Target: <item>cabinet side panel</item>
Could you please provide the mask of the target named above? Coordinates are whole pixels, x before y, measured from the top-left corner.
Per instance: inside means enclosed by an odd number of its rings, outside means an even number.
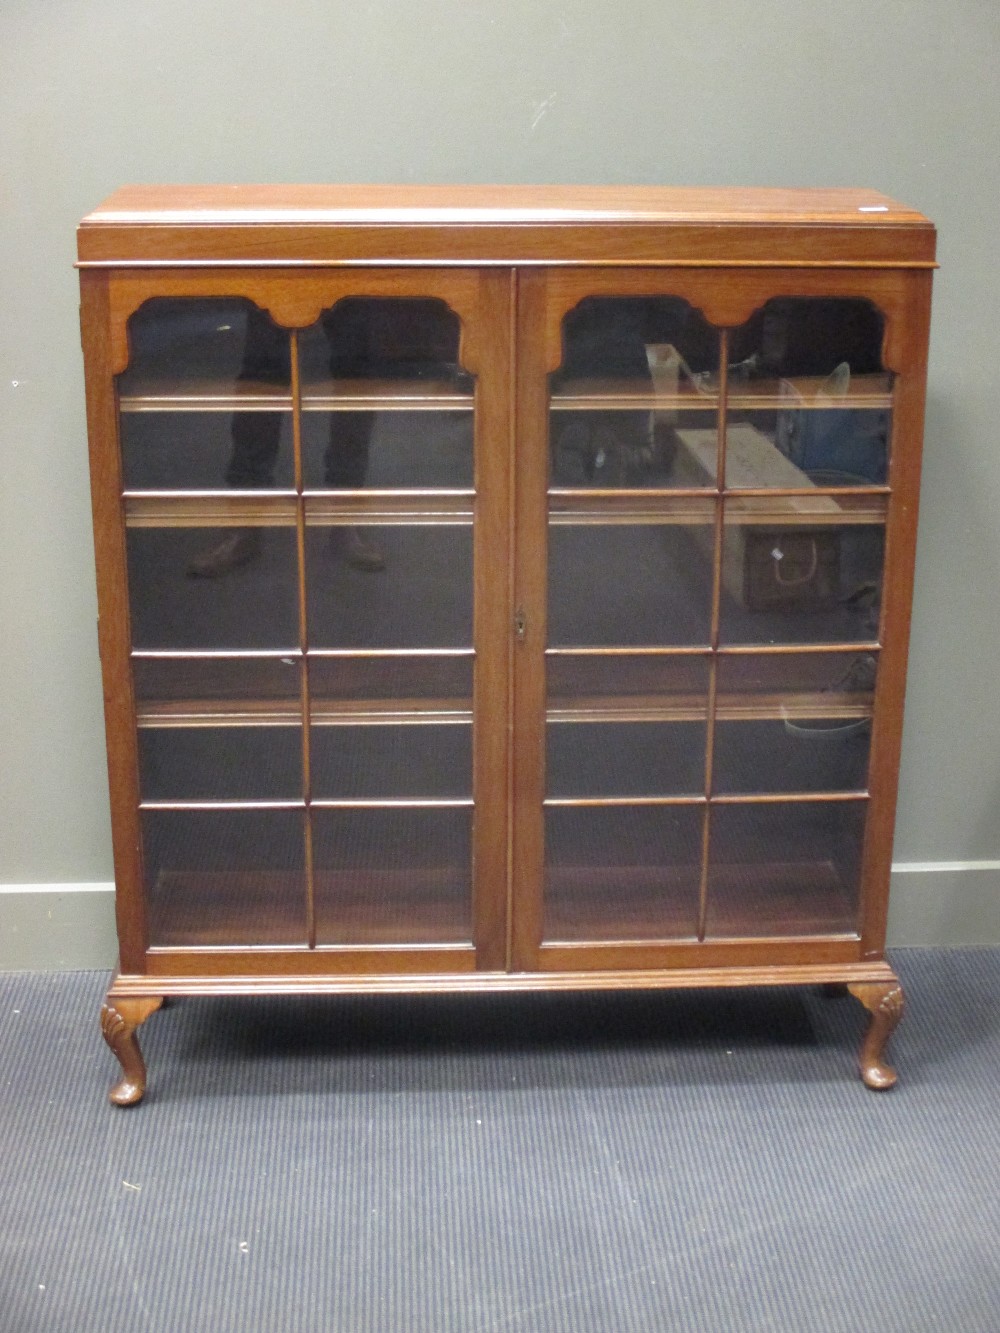
[[[915,559],[924,420],[932,274],[914,273],[899,277],[905,287],[902,318],[897,327],[897,355],[889,481],[892,493],[886,541],[881,639],[882,648],[870,763],[869,789],[872,795],[863,861],[861,918],[862,957],[880,957],[884,950],[903,722],[903,713]]]
[[[133,689],[129,662],[130,640],[123,515],[120,497],[122,489],[116,399],[110,353],[110,313],[107,276],[81,272],[81,330],[84,356],[94,535],[97,576],[99,650],[101,659],[111,808],[116,895],[116,912],[122,970],[132,973],[143,972],[147,936],[138,812],[138,777]]]

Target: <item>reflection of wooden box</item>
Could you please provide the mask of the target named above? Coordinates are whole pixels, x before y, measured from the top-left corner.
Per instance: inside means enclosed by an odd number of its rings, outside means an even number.
[[[808,476],[786,458],[766,435],[745,422],[728,425],[726,443],[726,488],[774,489],[774,496],[728,500],[722,571],[723,585],[727,592],[750,610],[821,609],[835,603],[840,585],[840,531],[829,524],[842,510],[835,497],[820,495],[782,495],[779,490],[800,490],[814,487]],[[716,429],[678,429],[675,474],[682,483],[715,485],[717,440]],[[706,544],[711,559],[714,533]]]

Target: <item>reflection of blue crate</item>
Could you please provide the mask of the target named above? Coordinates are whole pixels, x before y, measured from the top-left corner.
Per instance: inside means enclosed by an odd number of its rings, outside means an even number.
[[[812,402],[830,402],[830,407],[806,406],[806,400],[793,381],[783,380],[780,384],[780,406],[776,418],[776,443],[779,450],[802,471],[811,474],[828,472],[840,475],[840,481],[828,484],[883,484],[886,479],[891,414],[885,409],[840,405],[850,394],[851,375],[847,363],[842,363],[820,386]]]

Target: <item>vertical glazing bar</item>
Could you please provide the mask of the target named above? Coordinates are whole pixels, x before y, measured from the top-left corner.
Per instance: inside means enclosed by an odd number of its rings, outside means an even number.
[[[291,377],[294,486],[296,494],[296,534],[298,589],[298,623],[300,652],[300,692],[302,716],[302,774],[305,809],[303,813],[304,863],[306,886],[306,923],[308,947],[316,948],[315,897],[311,805],[311,716],[308,650],[308,628],[306,586],[305,515],[304,505],[301,424],[301,393],[298,333],[294,328],[291,332]]]
[[[507,474],[509,507],[508,526],[508,560],[507,583],[508,606],[515,607],[517,591],[516,540],[517,507],[515,503],[517,472],[517,433],[518,429],[517,402],[519,380],[518,353],[518,331],[519,269],[511,268],[509,282],[509,312],[508,333],[510,353],[509,357],[508,412],[508,470]],[[514,968],[514,923],[515,901],[514,862],[514,830],[515,774],[511,757],[514,746],[514,712],[516,660],[514,653],[508,652],[507,697],[508,701],[507,748],[506,911],[504,969],[509,972]]]
[[[706,719],[706,746],[704,776],[706,804],[704,813],[697,939],[702,942],[705,938],[708,903],[708,886],[712,812],[714,741],[717,700],[718,654],[720,631],[722,572],[725,533],[723,496],[726,472],[728,369],[728,329],[720,332],[719,393],[717,427],[717,447],[715,521],[713,558],[709,674]]]

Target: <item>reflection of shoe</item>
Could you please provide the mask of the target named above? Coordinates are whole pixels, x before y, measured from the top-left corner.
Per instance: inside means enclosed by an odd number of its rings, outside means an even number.
[[[263,543],[261,530],[257,528],[237,529],[215,546],[189,561],[186,572],[189,577],[216,578],[252,561],[260,555]]]
[[[331,553],[342,558],[351,566],[361,571],[377,572],[385,569],[385,558],[380,550],[367,535],[364,530],[354,527],[335,527],[331,528],[329,542]]]

